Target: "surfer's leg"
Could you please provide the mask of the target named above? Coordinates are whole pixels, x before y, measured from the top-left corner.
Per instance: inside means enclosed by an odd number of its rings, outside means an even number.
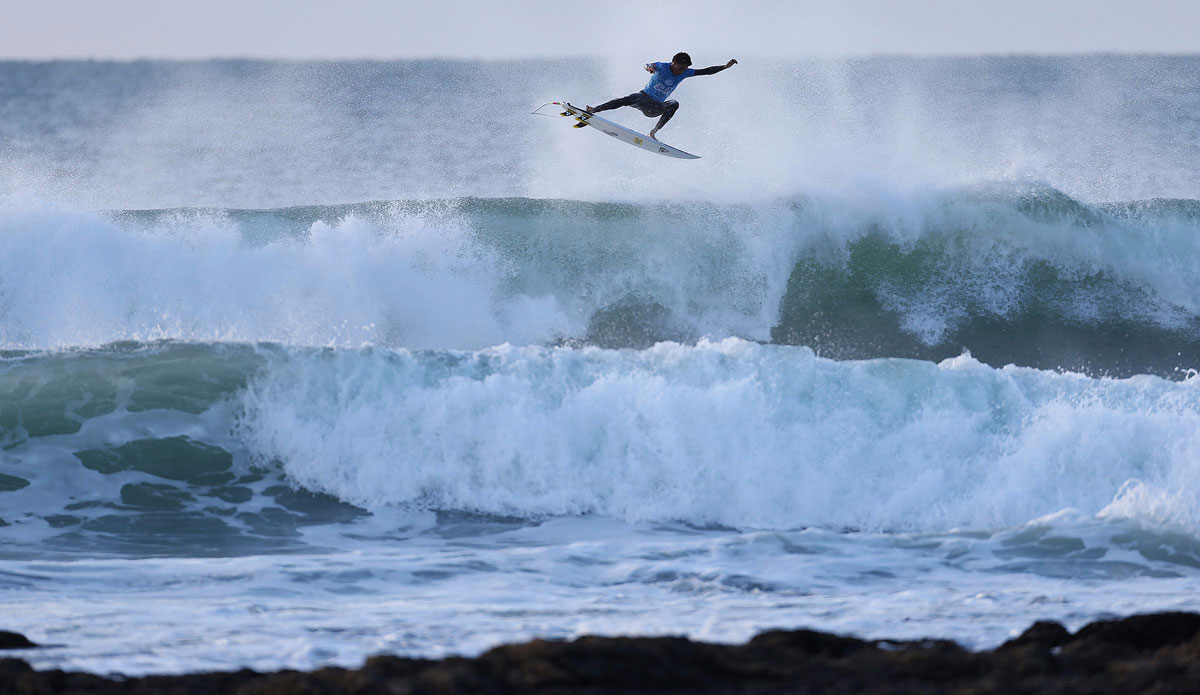
[[[589,113],[594,113],[632,105],[636,102],[638,97],[641,93],[639,92],[628,96],[614,99],[594,107],[588,107]]]
[[[647,117],[656,117],[662,114],[663,110],[663,103],[656,100],[650,97],[644,92],[640,92],[635,95],[630,95],[636,99],[631,105],[640,111]]]
[[[649,136],[653,138],[658,131],[671,119],[679,107],[679,103],[673,99],[663,103],[663,111],[660,119],[654,128],[649,132]]]
[[[664,109],[660,119],[654,129],[656,131],[662,128],[673,116],[679,108],[679,103],[673,99],[663,103]]]

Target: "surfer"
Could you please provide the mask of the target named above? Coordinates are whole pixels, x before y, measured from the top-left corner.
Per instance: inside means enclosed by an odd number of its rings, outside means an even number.
[[[652,76],[644,89],[628,96],[611,100],[595,107],[587,106],[586,109],[590,114],[632,105],[648,117],[662,116],[657,124],[648,134],[650,138],[655,138],[655,134],[673,117],[679,106],[678,101],[666,99],[682,81],[688,77],[715,74],[735,65],[738,61],[731,58],[727,64],[698,69],[691,69],[691,57],[683,51],[673,56],[671,63],[662,62],[647,64],[644,67]]]

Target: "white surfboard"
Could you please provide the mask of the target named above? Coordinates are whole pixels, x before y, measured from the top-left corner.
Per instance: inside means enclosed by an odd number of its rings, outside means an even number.
[[[563,108],[562,116],[574,117],[577,122],[575,127],[580,128],[589,126],[607,135],[645,150],[671,157],[683,159],[696,159],[700,157],[666,144],[647,135],[643,135],[597,115],[588,113],[584,108],[574,106],[566,102],[550,102],[547,106],[552,104]]]

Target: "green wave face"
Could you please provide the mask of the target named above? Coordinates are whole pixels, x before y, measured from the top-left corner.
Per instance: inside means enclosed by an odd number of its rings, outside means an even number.
[[[258,349],[247,346],[165,343],[152,345],[125,343],[92,350],[13,356],[0,363],[0,494],[3,498],[2,526],[14,526],[6,556],[42,555],[221,556],[292,551],[304,547],[299,534],[305,526],[355,518],[364,512],[330,498],[288,485],[273,462],[251,458],[235,437],[236,400],[264,361]]]

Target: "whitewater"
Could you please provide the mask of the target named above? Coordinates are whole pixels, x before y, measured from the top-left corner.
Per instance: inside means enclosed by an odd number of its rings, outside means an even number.
[[[588,61],[568,76],[545,61],[272,62],[0,62],[0,599],[7,628],[50,646],[21,656],[37,667],[133,674],[360,664],[370,654],[467,655],[530,637],[675,634],[733,643],[773,627],[809,627],[875,638],[941,637],[990,648],[1042,618],[1076,627],[1097,618],[1164,609],[1200,610],[1200,189],[1196,57],[778,59],[684,84],[668,141],[705,156],[693,163],[665,160],[528,112],[548,100],[598,101],[637,81],[642,59]],[[613,117],[636,129],[647,122],[629,109]]]

